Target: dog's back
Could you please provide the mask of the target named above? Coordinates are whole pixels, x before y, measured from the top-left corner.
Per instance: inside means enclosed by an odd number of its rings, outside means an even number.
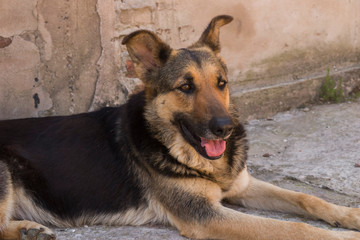
[[[107,214],[111,215],[132,208],[139,208],[144,202],[144,192],[134,169],[140,170],[136,163],[132,148],[133,142],[140,138],[145,139],[140,135],[132,136],[134,131],[144,133],[143,108],[143,93],[132,97],[129,103],[119,108],[106,108],[96,112],[60,117],[51,117],[36,119],[25,119],[6,121],[0,121],[0,159],[6,166],[11,175],[14,188],[21,196],[15,197],[15,216],[19,218],[25,218],[43,223],[54,218],[63,219],[64,223],[56,225],[78,225],[82,224],[93,221],[94,216]],[[46,212],[53,216],[47,219],[38,212],[37,206]],[[23,204],[30,201],[32,204]],[[56,223],[62,223],[58,219]]]

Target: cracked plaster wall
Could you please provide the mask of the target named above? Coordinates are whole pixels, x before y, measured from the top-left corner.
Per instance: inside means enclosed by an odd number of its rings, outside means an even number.
[[[100,19],[96,9],[96,0],[59,1],[31,0],[24,1],[20,0],[8,1],[0,0],[0,35],[7,44],[0,49],[0,118],[17,118],[67,114],[85,111],[89,109],[95,88],[95,84],[98,77],[97,64],[101,51],[99,28]]]
[[[314,75],[324,74],[329,67],[333,71],[360,68],[360,2],[356,0],[338,0],[318,1],[304,0],[288,1],[284,0],[266,1],[226,0],[222,1],[164,0],[70,0],[50,1],[46,0],[0,0],[0,119],[44,116],[77,113],[96,109],[103,106],[111,106],[123,103],[130,93],[141,90],[141,83],[135,76],[129,57],[121,43],[123,36],[137,29],[148,29],[153,31],[175,48],[186,46],[197,40],[205,26],[213,16],[220,14],[229,14],[235,17],[234,22],[224,28],[221,34],[222,54],[228,63],[230,79],[235,93],[294,81]],[[359,75],[353,73],[350,79],[343,82],[352,82],[349,91],[360,84]]]

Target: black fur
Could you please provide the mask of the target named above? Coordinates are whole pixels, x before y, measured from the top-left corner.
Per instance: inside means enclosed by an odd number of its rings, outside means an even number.
[[[179,162],[168,153],[168,149],[152,136],[144,116],[145,94],[142,92],[131,97],[127,103],[118,108],[105,108],[100,111],[69,116],[0,121],[0,160],[6,163],[12,176],[14,185],[23,186],[36,203],[63,219],[75,218],[83,213],[91,214],[120,212],[131,207],[137,208],[146,203],[144,188],[152,190],[150,184],[152,177],[147,169],[150,168],[161,175],[171,177],[198,177],[211,178]],[[170,190],[169,194],[175,194],[182,202],[195,203],[193,198],[180,191]],[[231,147],[240,138],[244,138],[244,131],[240,124],[238,129],[230,141]],[[235,161],[229,155],[230,168],[235,167],[236,171],[240,171],[244,165],[244,159],[240,162]],[[204,201],[197,200],[196,204],[205,205]],[[1,182],[0,191],[6,189]],[[139,176],[147,179],[144,184]],[[230,149],[227,154],[233,154]],[[180,213],[183,209],[176,210]],[[173,199],[170,195],[167,199]],[[4,174],[0,173],[2,179]],[[198,215],[192,217],[198,218]]]
[[[159,194],[160,198],[161,198],[164,205],[174,213],[181,219],[185,221],[197,223],[204,223],[219,214],[217,212],[207,198],[199,195],[197,196],[191,193],[187,192],[180,188],[173,187],[169,188],[165,187]],[[188,211],[192,211],[189,215]]]
[[[207,53],[202,51],[192,51],[188,49],[184,48],[183,47],[177,57],[181,59],[187,58],[187,61],[184,62],[190,62],[192,61],[196,63],[199,68],[201,68],[202,62],[203,61],[207,58],[209,58],[209,56],[204,57],[206,56],[203,55],[211,55]]]
[[[232,170],[232,171],[237,173],[241,171],[241,170],[245,168],[247,156],[248,147],[248,143],[246,137],[246,132],[243,125],[239,123],[237,123],[230,138],[228,139],[227,144],[227,148],[226,152],[228,161],[228,165]],[[240,156],[242,157],[236,155],[236,151],[241,149],[242,151],[243,149],[242,153],[245,156]],[[239,162],[239,158],[243,160]]]
[[[14,183],[23,186],[42,207],[64,218],[75,217],[84,212],[95,213],[117,212],[133,207],[139,207],[144,201],[140,180],[135,176],[134,166],[136,158],[131,150],[131,143],[135,143],[139,139],[143,139],[145,132],[138,131],[139,127],[135,122],[142,118],[143,104],[138,105],[139,99],[143,99],[143,94],[132,98],[129,103],[119,108],[106,108],[96,112],[64,117],[55,117],[6,121],[0,122],[1,149],[0,160],[5,160],[14,179]],[[127,119],[123,119],[118,126],[119,116],[127,116]],[[131,137],[132,132],[136,132],[136,138]],[[116,135],[121,133],[122,137],[118,138]]]
[[[214,63],[214,64],[219,63],[223,69],[226,74],[227,70],[222,61],[209,52],[192,49],[180,49],[177,55],[173,58],[169,58],[167,62],[159,70],[158,74],[151,76],[154,82],[153,87],[156,88],[159,93],[165,93],[172,90],[175,82],[179,78],[187,73],[186,71],[187,67],[192,65],[195,62],[199,69],[203,63],[203,62]]]
[[[9,176],[6,165],[0,161],[0,205],[2,201],[6,199],[5,198],[8,193]]]

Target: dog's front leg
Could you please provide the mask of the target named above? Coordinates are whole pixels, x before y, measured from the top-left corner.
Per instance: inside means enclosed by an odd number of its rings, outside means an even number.
[[[181,234],[188,237],[196,239],[221,239],[278,240],[286,240],[290,239],[295,240],[328,240],[343,239],[350,240],[360,239],[360,233],[356,232],[344,232],[330,231],[318,228],[302,223],[288,222],[248,215],[225,207],[220,203],[223,196],[222,189],[215,183],[202,179],[175,180],[173,181],[168,179],[159,183],[160,188],[158,187],[154,189],[159,200],[166,211],[170,223],[177,227]],[[253,185],[246,185],[249,187],[256,187]]]
[[[360,239],[360,233],[348,231],[346,232],[330,231],[314,227],[304,223],[288,222],[248,215],[220,206],[218,206],[212,217],[201,222],[189,220],[185,221],[176,216],[172,215],[171,219],[173,223],[179,230],[181,234],[187,237],[197,239],[225,239],[258,240],[327,240],[353,240]]]
[[[248,187],[243,191],[238,193],[232,197],[227,198],[231,203],[240,204],[246,207],[268,210],[271,210],[296,213],[314,218],[323,220],[334,226],[339,226],[350,229],[355,229],[360,230],[360,209],[355,208],[351,208],[335,205],[313,196],[280,188],[268,183],[261,181],[249,176]]]

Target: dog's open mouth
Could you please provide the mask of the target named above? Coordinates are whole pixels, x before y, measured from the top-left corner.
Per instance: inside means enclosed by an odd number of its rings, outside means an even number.
[[[201,139],[201,146],[206,149],[205,150],[208,156],[213,157],[217,157],[221,156],[224,152],[226,148],[226,141],[221,139],[217,140],[212,140],[203,138],[199,138]]]
[[[200,137],[194,133],[194,131],[187,125],[185,121],[180,121],[179,125],[183,136],[188,143],[201,155],[206,158],[211,160],[215,160],[221,158],[223,155],[226,149],[226,141],[222,139],[208,139]]]

